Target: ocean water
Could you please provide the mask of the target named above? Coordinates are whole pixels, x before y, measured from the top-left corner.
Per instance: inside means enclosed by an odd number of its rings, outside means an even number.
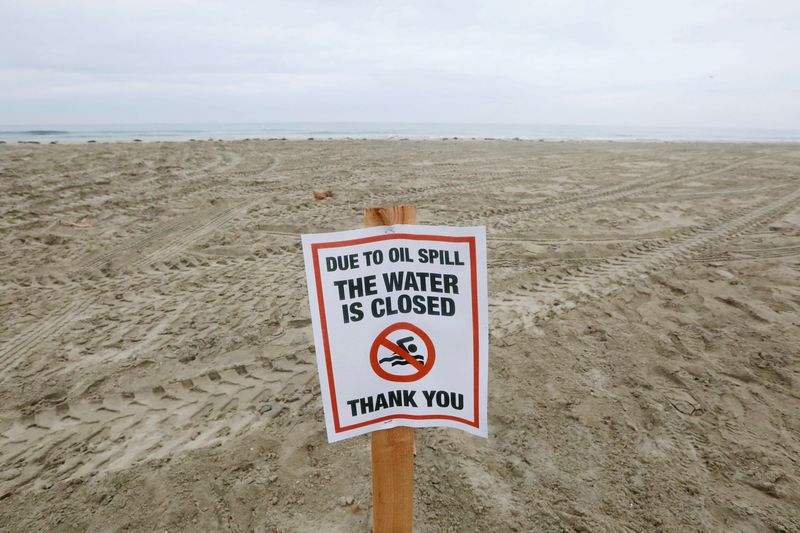
[[[217,124],[143,124],[28,126],[0,126],[0,140],[8,143],[36,141],[40,142],[133,141],[171,141],[219,139],[233,140],[250,138],[325,139],[365,138],[370,139],[411,139],[470,138],[573,140],[644,140],[667,141],[800,142],[800,130],[667,128],[600,126],[503,124],[386,123],[239,123]]]

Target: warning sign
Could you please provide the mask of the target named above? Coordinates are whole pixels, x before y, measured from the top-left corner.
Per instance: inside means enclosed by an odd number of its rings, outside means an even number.
[[[488,358],[488,330],[485,228],[479,227],[464,228],[410,225],[394,225],[343,232],[302,236],[310,305],[324,410],[329,441],[397,426],[425,427],[439,426],[456,427],[485,438]]]

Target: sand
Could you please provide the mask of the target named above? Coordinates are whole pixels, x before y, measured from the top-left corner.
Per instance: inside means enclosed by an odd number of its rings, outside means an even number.
[[[420,224],[488,225],[491,334],[489,440],[439,428],[417,431],[415,518],[417,531],[800,531],[800,149],[797,145],[490,141],[263,141],[0,146],[0,531],[368,531],[370,523],[369,437],[359,437],[333,445],[326,444],[298,234],[360,227],[363,207],[401,202],[417,204]],[[332,190],[333,198],[313,200],[313,191]]]

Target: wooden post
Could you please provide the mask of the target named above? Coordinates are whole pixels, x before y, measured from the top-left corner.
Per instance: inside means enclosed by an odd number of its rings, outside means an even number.
[[[371,432],[373,507],[373,524],[375,533],[411,533],[413,522],[413,498],[414,428],[398,427],[390,429]],[[416,224],[416,210],[414,206],[395,205],[384,208],[369,208],[365,210],[365,227],[397,224]]]

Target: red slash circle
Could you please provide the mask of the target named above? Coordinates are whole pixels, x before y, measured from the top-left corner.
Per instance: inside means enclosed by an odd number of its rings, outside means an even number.
[[[370,363],[375,373],[383,379],[396,382],[412,382],[420,379],[429,373],[432,368],[435,358],[435,351],[433,343],[428,335],[418,327],[410,323],[401,322],[392,325],[383,330],[376,338],[372,345],[370,353]],[[399,330],[406,330],[416,335],[425,345],[427,356],[423,363],[419,362],[409,351],[389,339],[388,335]],[[380,346],[390,350],[416,369],[416,373],[399,375],[388,372],[381,367],[378,355]]]

